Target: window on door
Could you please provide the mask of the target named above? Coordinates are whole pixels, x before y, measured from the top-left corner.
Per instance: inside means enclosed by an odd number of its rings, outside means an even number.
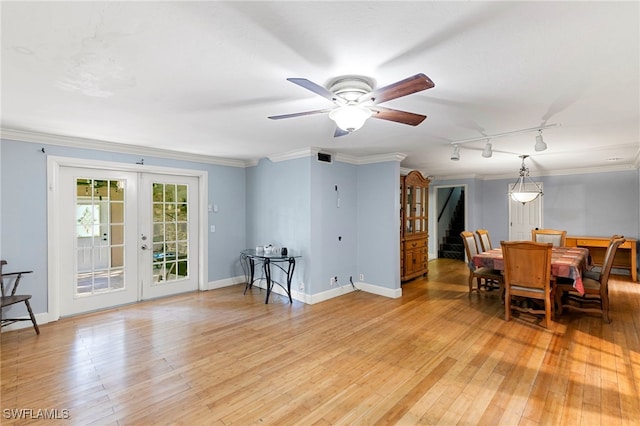
[[[152,186],[153,210],[153,284],[156,285],[189,277],[189,234],[188,211],[189,207],[188,192],[188,184],[179,184],[154,182]]]
[[[76,243],[75,247],[77,264],[75,296],[78,297],[123,290],[125,285],[124,278],[124,236],[125,232],[124,215],[124,196],[125,186],[122,180],[84,178],[76,178]]]

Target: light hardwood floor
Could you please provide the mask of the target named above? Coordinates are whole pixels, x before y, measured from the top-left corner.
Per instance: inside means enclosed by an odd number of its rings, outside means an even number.
[[[503,321],[504,312],[496,291],[467,295],[467,269],[463,261],[431,260],[429,277],[404,284],[402,298],[391,299],[358,291],[315,305],[289,304],[283,296],[274,295],[269,305],[264,304],[264,292],[257,289],[243,296],[243,285],[179,296],[66,319],[43,325],[39,337],[30,329],[1,333],[2,424],[13,424],[6,409],[55,410],[69,414],[69,419],[53,421],[19,421],[14,423],[125,425],[199,424],[350,425],[397,424],[615,425],[640,423],[640,285],[615,275],[611,283],[612,324],[604,324],[599,317],[567,312],[548,330],[521,320]]]

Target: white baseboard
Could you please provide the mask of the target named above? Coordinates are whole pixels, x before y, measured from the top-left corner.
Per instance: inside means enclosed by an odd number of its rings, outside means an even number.
[[[233,277],[227,278],[220,280],[208,282],[204,290],[211,290],[235,285],[245,283],[245,276],[237,276]]]
[[[291,293],[292,299],[308,304],[315,304],[353,292],[357,289],[370,293],[390,298],[400,298],[402,295],[402,288],[394,290],[362,282],[355,282],[356,289],[350,285],[342,285],[329,290],[311,295],[298,291],[292,288]],[[262,289],[266,289],[266,281],[263,279],[255,282],[254,285]],[[286,297],[285,291],[275,284],[273,292]]]
[[[28,321],[21,321],[2,327],[2,332],[15,330],[27,328],[33,328],[33,324],[31,322],[28,315],[24,315],[17,318],[22,318],[29,319]],[[39,313],[35,314],[36,321],[39,327],[40,326],[49,322],[49,315],[47,311],[43,313]]]
[[[356,282],[356,287],[364,291],[374,294],[390,298],[398,298],[402,297],[402,288],[392,289],[375,285],[362,282]]]
[[[311,295],[305,295],[306,297],[305,303],[310,304],[318,303],[356,291],[356,289],[370,293],[390,298],[400,298],[402,295],[402,289],[391,289],[363,282],[355,282],[355,288],[350,285],[344,285],[319,293]]]

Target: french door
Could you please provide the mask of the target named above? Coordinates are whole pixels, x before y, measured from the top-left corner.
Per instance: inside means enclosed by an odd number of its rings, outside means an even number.
[[[146,219],[140,221],[139,262],[143,269],[141,273],[142,297],[146,299],[170,295],[198,289],[198,197],[197,192],[198,180],[194,177],[153,174],[145,173],[140,176],[140,198],[144,201],[140,207],[142,217]]]
[[[58,205],[58,224],[60,231],[60,314],[66,316],[131,303],[136,301],[198,289],[198,178],[192,177],[73,167],[60,167],[60,201]]]

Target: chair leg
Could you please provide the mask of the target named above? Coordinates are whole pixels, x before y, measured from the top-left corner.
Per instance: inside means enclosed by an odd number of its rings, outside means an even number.
[[[32,310],[30,304],[28,300],[25,300],[25,303],[31,320],[33,324],[33,326],[35,330],[38,335],[40,334],[39,328]]]
[[[473,274],[470,270],[468,284],[469,290],[469,294],[471,294],[473,290],[473,281],[474,279]]]
[[[545,305],[545,328],[549,329],[550,327],[550,321],[552,313],[552,308],[551,304],[552,299],[550,295],[548,294],[547,294],[544,301]]]
[[[556,289],[555,294],[555,298],[556,316],[561,315],[563,311],[562,302],[563,291],[561,290]]]
[[[510,321],[511,313],[511,299],[510,295],[506,295],[505,298],[504,307],[505,305],[505,321]]]
[[[603,318],[606,323],[610,323],[611,322],[609,316],[609,305],[608,300],[607,300],[603,298],[601,300],[601,304],[602,314]]]

